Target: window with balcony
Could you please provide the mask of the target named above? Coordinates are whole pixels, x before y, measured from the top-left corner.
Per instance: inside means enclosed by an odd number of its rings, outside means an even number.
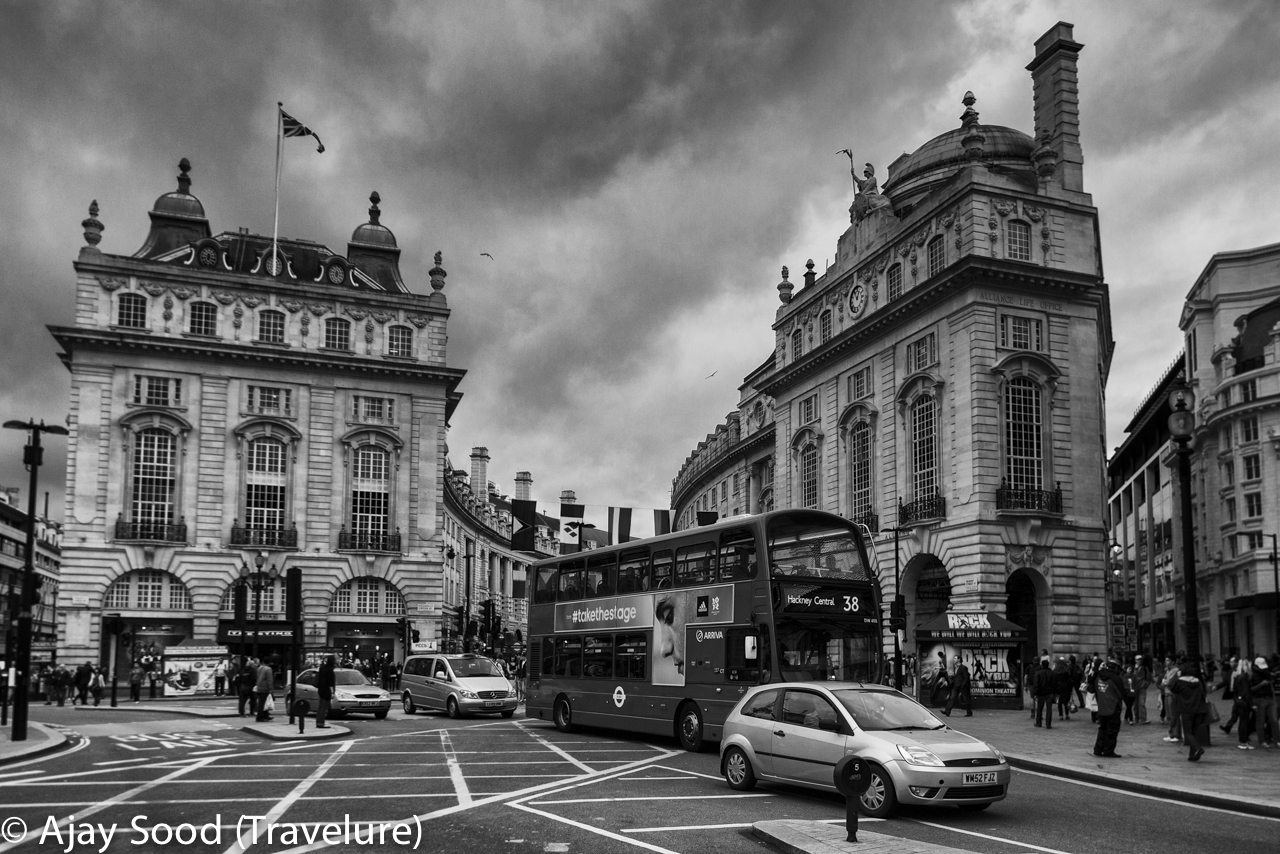
[[[872,429],[870,423],[866,420],[855,423],[850,432],[848,453],[850,493],[850,519],[868,525],[874,532],[879,526],[867,520],[874,516],[872,464]]]
[[[163,428],[152,428],[139,431],[134,436],[129,487],[129,518],[126,531],[117,531],[118,538],[167,541],[185,541],[185,525],[180,532],[175,524],[176,518],[177,440],[174,434]]]
[[[248,530],[265,534],[279,534],[285,532],[287,516],[287,470],[288,450],[284,442],[274,438],[257,438],[248,443],[246,455],[244,516]],[[262,545],[275,545],[265,541]]]
[[[124,293],[119,296],[117,303],[117,325],[121,327],[140,329],[147,328],[147,298],[140,294]]]
[[[366,445],[355,449],[351,470],[351,487],[349,507],[350,524],[346,544],[340,543],[340,548],[380,551],[399,551],[398,546],[391,548],[389,527],[390,523],[390,454],[380,447]]]
[[[913,497],[918,500],[930,498],[939,494],[937,434],[937,403],[932,397],[925,395],[916,399],[910,409],[911,469],[911,482]]]
[[[413,356],[413,331],[407,326],[390,326],[387,332],[388,355],[394,357],[409,358]]]
[[[941,271],[945,264],[945,242],[942,235],[937,235],[929,241],[927,248],[927,268],[928,276],[932,277]]]
[[[262,343],[275,344],[285,344],[285,314],[275,310],[264,310],[258,313],[257,323],[258,341]]]
[[[1031,228],[1028,223],[1018,220],[1009,220],[1006,229],[1006,243],[1007,257],[1012,260],[1031,261]]]
[[[132,402],[137,405],[175,408],[182,406],[182,380],[178,378],[148,375],[134,375]]]
[[[324,342],[323,347],[330,350],[351,351],[350,324],[347,320],[339,318],[327,318],[324,325]]]
[[[189,317],[188,332],[193,335],[212,337],[217,337],[217,324],[218,312],[216,304],[205,302],[192,302],[189,307]]]

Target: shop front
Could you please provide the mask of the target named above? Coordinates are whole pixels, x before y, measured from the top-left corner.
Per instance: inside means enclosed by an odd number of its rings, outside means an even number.
[[[219,620],[217,643],[225,645],[233,656],[251,656],[256,655],[271,664],[279,675],[289,665],[294,639],[294,629],[291,623],[281,620],[262,620],[256,624],[251,620],[240,626],[233,620]]]
[[[379,662],[388,657],[398,661],[404,657],[398,637],[398,625],[394,619],[375,622],[361,622],[329,621],[326,646],[335,651],[338,661],[347,667],[358,662],[367,666],[374,662]]]
[[[963,662],[970,673],[973,708],[1023,709],[1023,693],[1021,686],[1023,647],[1027,637],[1026,630],[1004,618],[984,612],[954,612],[948,611],[918,626],[916,632],[919,665],[918,698],[921,703],[933,707],[945,705],[957,664]]]

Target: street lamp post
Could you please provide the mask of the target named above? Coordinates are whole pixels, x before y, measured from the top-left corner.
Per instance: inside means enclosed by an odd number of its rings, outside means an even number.
[[[1104,647],[1109,655],[1113,654],[1112,645],[1114,641],[1113,626],[1115,614],[1115,602],[1116,598],[1113,592],[1114,587],[1122,585],[1121,557],[1124,551],[1123,547],[1118,543],[1113,541],[1110,546],[1110,564],[1108,576],[1104,581],[1104,593],[1106,601],[1106,625],[1104,629]],[[1117,660],[1123,660],[1122,654],[1116,652],[1115,656]]]
[[[1237,536],[1247,536],[1253,533],[1258,533],[1259,536],[1270,538],[1272,543],[1271,558],[1273,573],[1273,592],[1274,634],[1273,648],[1280,648],[1280,557],[1277,546],[1277,534],[1261,532],[1238,532]]]
[[[894,535],[894,564],[895,576],[894,597],[890,609],[890,626],[893,634],[894,654],[894,663],[893,676],[895,689],[900,691],[902,687],[902,670],[900,632],[905,626],[905,599],[901,592],[900,585],[900,574],[901,566],[899,545],[901,532],[911,530],[907,527],[895,527],[887,529],[881,528],[882,532],[892,531]]]
[[[39,596],[39,584],[34,562],[37,477],[43,454],[40,438],[42,432],[66,436],[70,432],[62,426],[12,420],[4,423],[4,428],[26,430],[31,434],[30,443],[25,446],[23,460],[30,473],[27,521],[27,539],[16,629],[16,648],[13,660],[14,689],[11,740],[24,742],[27,738],[28,706],[30,680],[30,660],[33,626],[33,611],[35,602]]]
[[[266,559],[264,553],[260,552],[254,558],[255,569],[251,571],[247,563],[242,563],[240,571],[242,582],[248,583],[254,592],[254,632],[252,654],[254,658],[258,658],[261,611],[261,592],[269,584],[273,584],[279,576],[279,571],[273,563],[266,573],[266,581],[262,577],[263,573],[262,569]]]
[[[1190,442],[1194,432],[1195,420],[1193,409],[1194,393],[1184,381],[1178,381],[1170,388],[1169,399],[1171,410],[1167,423],[1172,439],[1177,445],[1176,455],[1180,493],[1185,621],[1186,635],[1185,651],[1187,656],[1193,659],[1199,655],[1199,625],[1191,493]]]

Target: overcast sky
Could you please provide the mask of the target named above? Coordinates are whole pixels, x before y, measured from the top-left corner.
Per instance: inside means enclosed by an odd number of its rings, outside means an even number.
[[[177,163],[184,155],[213,230],[271,232],[276,101],[323,137],[324,155],[305,140],[288,140],[280,208],[281,234],[319,241],[340,254],[379,190],[383,222],[398,237],[404,281],[426,294],[432,253],[443,252],[450,309],[449,364],[468,370],[449,438],[452,463],[466,470],[473,445],[490,449],[489,478],[510,495],[516,471],[531,470],[539,507],[555,511],[563,488],[590,505],[668,506],[671,481],[691,449],[735,407],[741,378],[770,355],[780,267],[798,280],[809,257],[823,270],[847,224],[851,192],[845,146],[884,175],[892,159],[957,126],[965,90],[974,90],[982,122],[1033,132],[1030,63],[1035,39],[1060,19],[1073,23],[1080,43],[1080,102],[1085,187],[1100,210],[1103,255],[1117,345],[1108,389],[1108,450],[1119,444],[1132,413],[1182,346],[1176,323],[1183,298],[1213,253],[1279,242],[1280,4],[1273,2],[802,2],[216,2],[0,2],[0,289],[0,339],[6,370],[0,386],[0,418],[65,422],[70,382],[46,326],[72,322],[75,259],[89,202],[99,200],[105,252],[129,256],[143,244],[154,199],[176,187]],[[39,491],[52,493],[52,516],[62,518],[65,439],[50,436]],[[0,484],[27,487],[19,431],[0,430]]]

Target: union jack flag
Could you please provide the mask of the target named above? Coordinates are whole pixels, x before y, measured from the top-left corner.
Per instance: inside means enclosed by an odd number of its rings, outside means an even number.
[[[282,127],[282,134],[284,138],[310,136],[315,137],[317,144],[317,153],[322,153],[326,150],[318,135],[312,130],[291,116],[280,107]]]

